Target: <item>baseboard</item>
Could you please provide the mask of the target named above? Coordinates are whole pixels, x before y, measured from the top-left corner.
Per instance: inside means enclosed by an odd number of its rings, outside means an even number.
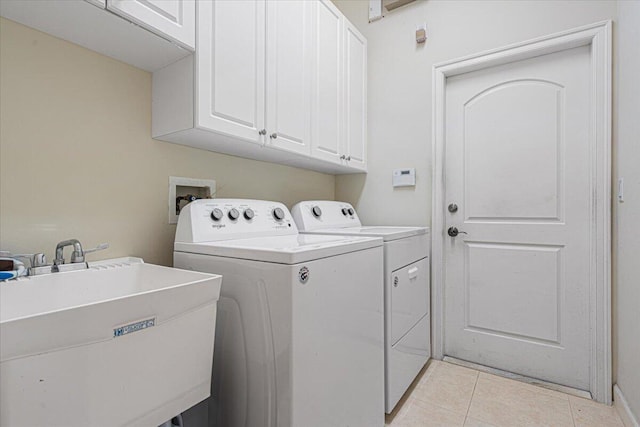
[[[614,405],[618,412],[625,426],[626,427],[640,427],[637,419],[631,410],[620,388],[616,384],[614,387]]]

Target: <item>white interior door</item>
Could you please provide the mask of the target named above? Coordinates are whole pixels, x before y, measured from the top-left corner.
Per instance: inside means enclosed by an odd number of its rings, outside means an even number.
[[[583,46],[462,74],[447,78],[445,97],[445,203],[459,206],[456,212],[445,211],[444,225],[465,233],[451,238],[445,232],[444,251],[444,353],[449,356],[585,390],[590,389],[590,280],[594,267],[590,264],[592,175],[591,140],[591,46]]]
[[[312,41],[311,35],[313,2],[294,0],[267,1],[267,101],[266,116],[268,145],[273,147],[305,154],[311,154],[311,75]]]
[[[232,0],[198,1],[198,50],[196,54],[196,73],[197,83],[196,103],[198,107],[198,126],[255,143],[261,143],[263,138],[260,132],[264,127],[265,93],[265,2],[256,0],[238,1]]]

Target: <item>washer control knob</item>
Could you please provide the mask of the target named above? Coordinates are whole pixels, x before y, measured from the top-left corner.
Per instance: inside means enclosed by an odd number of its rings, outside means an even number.
[[[343,215],[346,216],[349,214],[348,209],[346,208],[342,208],[342,210],[341,210]]]
[[[319,206],[313,206],[311,211],[314,217],[319,218],[322,214],[322,212]]]
[[[285,216],[284,211],[280,208],[275,208],[274,210],[273,208],[272,214],[275,219],[279,221],[283,220]]]
[[[210,215],[212,220],[217,221],[221,220],[223,218],[224,214],[223,214],[222,210],[218,209],[219,208],[214,208],[211,213]]]
[[[248,208],[244,210],[243,215],[246,220],[250,220],[253,219],[254,215],[255,215],[253,210],[249,208]]]
[[[348,211],[349,215],[353,216],[355,212],[354,209],[350,208],[348,208]]]
[[[239,211],[237,209],[233,208],[230,211],[229,209],[228,215],[229,219],[234,220],[234,221],[238,219],[239,215]]]

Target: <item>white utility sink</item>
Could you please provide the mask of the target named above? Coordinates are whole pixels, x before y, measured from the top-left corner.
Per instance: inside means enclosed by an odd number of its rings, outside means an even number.
[[[87,270],[49,274],[0,283],[0,426],[157,426],[209,396],[212,364],[217,300],[220,292],[221,276],[181,270],[141,263],[109,263],[101,262]]]

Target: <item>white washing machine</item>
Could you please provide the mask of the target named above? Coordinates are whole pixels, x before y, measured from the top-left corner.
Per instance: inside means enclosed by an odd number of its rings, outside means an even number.
[[[315,235],[368,236],[384,238],[385,337],[385,412],[390,413],[431,356],[430,338],[430,236],[429,229],[424,227],[396,227],[362,226],[357,214],[350,204],[336,201],[305,201],[297,204],[292,208],[292,215],[301,233]]]
[[[180,213],[174,249],[174,265],[180,268],[221,274],[223,278],[218,310],[212,382],[212,396],[209,400],[209,426],[226,427],[269,427],[384,426],[384,338],[383,333],[384,313],[382,283],[383,239],[358,236],[322,236],[300,235],[288,209],[281,203],[254,200],[214,199],[192,201]]]

